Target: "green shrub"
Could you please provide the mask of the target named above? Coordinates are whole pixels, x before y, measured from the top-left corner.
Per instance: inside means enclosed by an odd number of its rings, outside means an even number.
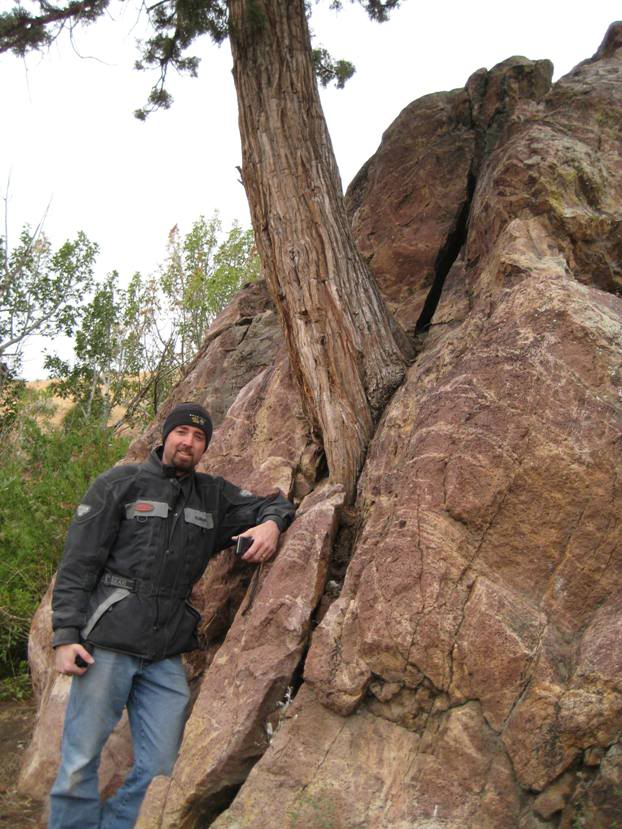
[[[113,465],[127,451],[128,439],[114,435],[110,429],[87,423],[77,418],[67,418],[61,427],[47,429],[39,411],[39,417],[23,413],[18,417],[14,429],[0,447],[0,678],[8,678],[15,687],[20,687],[18,677],[24,673],[28,632],[32,617],[57,567],[63,548],[65,534],[74,510],[91,481],[102,471]]]

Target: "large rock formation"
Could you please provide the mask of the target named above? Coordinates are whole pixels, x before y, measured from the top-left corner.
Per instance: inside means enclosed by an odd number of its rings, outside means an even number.
[[[439,255],[453,249],[454,261],[442,263],[443,292],[417,361],[383,417],[361,478],[357,505],[361,526],[343,587],[313,637],[296,706],[230,808],[214,823],[215,827],[415,827],[610,826],[622,815],[619,746],[622,697],[619,648],[622,554],[620,470],[622,326],[620,220],[622,216],[622,72],[619,27],[612,30],[597,55],[546,92],[546,66],[513,59],[471,79],[464,91],[412,103],[385,135],[385,144],[356,179],[348,197],[372,267],[405,324],[414,328],[438,273]],[[451,180],[447,168],[429,170],[438,148],[439,164],[451,157],[456,175],[441,206],[432,182]],[[402,176],[395,173],[392,143],[422,149],[401,160]],[[473,194],[463,235],[459,232],[471,175]],[[453,156],[448,125],[457,125]],[[407,234],[411,200],[412,237]]]
[[[198,593],[204,609],[206,650],[188,661],[198,694],[173,776],[153,782],[141,814],[140,827],[240,829],[513,829],[613,827],[622,821],[622,493],[619,474],[622,457],[622,23],[611,28],[597,54],[551,87],[549,62],[515,58],[473,75],[463,90],[433,95],[411,104],[388,130],[379,150],[358,175],[347,196],[358,242],[396,315],[416,338],[419,355],[381,419],[360,479],[355,507],[342,509],[343,494],[322,480],[317,447],[311,444],[277,336],[268,335],[270,307],[253,288],[254,317],[232,309],[196,364],[197,392],[190,378],[176,398],[211,399],[205,384],[222,361],[217,340],[236,326],[251,327],[227,357],[232,368],[241,342],[251,355],[253,327],[272,351],[266,363],[232,369],[237,397],[220,396],[224,416],[206,465],[257,489],[278,486],[303,501],[276,561],[252,579],[258,590],[243,597],[251,573],[237,570],[226,553],[211,565]],[[43,700],[51,700],[46,662],[41,655],[37,681]],[[133,450],[140,456],[154,440],[155,426]],[[29,773],[50,759],[31,750]],[[319,620],[305,651],[322,591]]]

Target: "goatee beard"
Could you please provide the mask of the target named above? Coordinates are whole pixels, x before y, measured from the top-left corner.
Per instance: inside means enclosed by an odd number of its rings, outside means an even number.
[[[172,464],[175,468],[186,472],[191,471],[194,467],[194,462],[192,457],[187,455],[182,455],[181,456],[179,452],[175,452],[172,460]]]

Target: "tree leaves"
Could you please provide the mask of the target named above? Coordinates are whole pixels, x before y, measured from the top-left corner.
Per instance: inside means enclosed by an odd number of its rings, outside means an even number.
[[[94,21],[105,11],[109,4],[109,0],[73,0],[63,5],[55,5],[45,0],[38,0],[40,14],[33,14],[20,3],[7,12],[0,13],[0,51],[11,51],[20,57],[32,50],[37,50],[51,43],[67,25],[71,28],[80,23],[88,23]]]
[[[353,64],[344,60],[334,60],[326,49],[322,48],[317,48],[312,51],[312,57],[316,76],[323,87],[327,87],[330,83],[334,81],[339,89],[343,88],[347,80],[349,80],[355,72],[355,68]]]
[[[97,474],[113,465],[125,453],[129,439],[82,421],[75,421],[51,428],[50,421],[53,412],[41,393],[29,393],[22,398],[18,421],[12,433],[4,436],[0,449],[0,596],[0,677],[18,671],[25,657],[30,620],[58,564],[66,531],[73,512],[89,484]]]
[[[61,333],[71,335],[78,320],[82,298],[93,285],[93,265],[99,248],[80,231],[74,240],[65,242],[57,251],[53,251],[50,243],[43,233],[33,232],[26,226],[22,229],[17,246],[9,252],[4,244],[0,260],[0,358],[18,369],[25,340],[35,334],[46,337],[54,337]]]
[[[235,221],[224,239],[221,220],[216,212],[210,220],[200,217],[184,237],[176,226],[170,231],[166,260],[154,275],[145,277],[136,272],[126,288],[121,288],[117,272],[109,274],[81,309],[81,322],[74,335],[74,358],[70,361],[53,354],[46,356],[45,366],[53,379],[56,394],[75,401],[73,416],[105,425],[116,406],[126,409],[122,422],[146,421],[153,417],[202,344],[211,323],[242,285],[259,277],[259,266],[252,231],[242,229]]]
[[[235,221],[223,242],[219,243],[222,232],[222,224],[216,212],[209,221],[202,216],[194,223],[189,233],[182,239],[176,226],[170,231],[167,261],[161,272],[160,286],[167,306],[181,364],[186,365],[201,346],[209,325],[245,282],[255,281],[259,275],[259,262],[254,246],[252,230],[243,230]]]

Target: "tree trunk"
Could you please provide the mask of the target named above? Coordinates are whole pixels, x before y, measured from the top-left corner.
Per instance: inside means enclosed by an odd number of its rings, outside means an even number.
[[[321,434],[331,478],[352,493],[378,416],[405,373],[406,341],[386,309],[372,276],[355,246],[343,202],[340,179],[315,80],[303,0],[230,0],[231,43],[234,60],[234,78],[238,97],[244,180],[263,272],[281,318],[294,371],[302,391],[304,407],[315,432]]]

